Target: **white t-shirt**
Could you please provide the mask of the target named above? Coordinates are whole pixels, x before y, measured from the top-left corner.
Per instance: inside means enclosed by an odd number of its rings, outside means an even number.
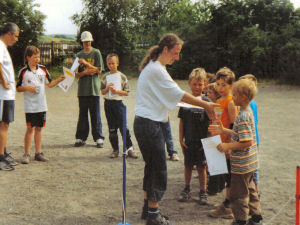
[[[177,84],[173,80],[167,71],[165,67],[158,61],[150,61],[142,71],[139,77],[137,85],[136,102],[135,114],[141,117],[150,119],[154,121],[164,122],[168,121],[168,110],[173,109],[176,105],[182,98],[185,92],[179,88]]]
[[[19,77],[17,85],[17,87],[22,86],[33,86],[37,88],[37,92],[35,93],[27,92],[29,91],[24,92],[24,109],[25,113],[34,113],[47,111],[47,107],[45,89],[45,84],[47,84],[52,81],[50,75],[44,66],[40,65],[38,65],[36,71],[33,71],[28,67],[27,66],[21,69],[19,73]]]
[[[0,99],[3,100],[15,100],[15,90],[16,92],[15,85],[15,77],[14,70],[11,58],[9,53],[5,44],[1,39],[0,42],[0,62],[2,71],[5,81],[9,83],[10,89],[5,89],[1,84],[0,87]]]

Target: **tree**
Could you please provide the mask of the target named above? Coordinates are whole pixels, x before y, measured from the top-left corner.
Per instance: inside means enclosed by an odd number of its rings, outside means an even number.
[[[93,45],[101,50],[104,56],[112,52],[118,53],[124,64],[130,62],[130,53],[134,48],[133,41],[135,34],[134,32],[135,24],[134,16],[137,12],[137,0],[101,0],[97,1],[93,0],[84,0],[85,8],[81,14],[76,14],[72,16],[73,21],[80,27],[80,32],[77,37],[79,41],[79,36],[82,31],[87,30],[93,34],[94,41]]]
[[[95,44],[105,54],[114,51],[120,55],[124,63],[137,67],[148,48],[158,43],[159,39],[166,33],[173,32],[180,36],[185,42],[181,54],[181,60],[168,68],[175,78],[186,78],[194,67],[203,67],[210,72],[216,72],[220,67],[229,66],[238,76],[247,73],[254,73],[257,77],[274,78],[283,77],[291,81],[300,81],[296,76],[299,72],[297,65],[299,65],[300,39],[300,9],[295,10],[289,0],[219,0],[217,4],[210,0],[193,1],[187,0],[84,0],[86,7],[83,13],[74,15],[73,19],[80,27],[80,31],[89,30],[94,34]]]
[[[0,20],[0,24],[4,24],[6,22],[13,22],[17,24],[20,28],[20,32],[19,41],[10,49],[11,55],[15,65],[18,66],[23,65],[24,61],[23,57],[26,46],[31,45],[37,45],[38,41],[38,36],[41,35],[44,30],[43,27],[43,21],[46,17],[42,13],[35,9],[35,7],[38,7],[38,4],[33,4],[34,0],[0,0],[0,11],[1,15]]]

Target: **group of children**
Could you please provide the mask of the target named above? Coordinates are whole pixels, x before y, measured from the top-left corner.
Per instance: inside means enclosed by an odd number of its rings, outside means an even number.
[[[42,129],[46,124],[46,115],[47,107],[45,89],[45,83],[50,89],[65,79],[63,75],[53,81],[45,66],[39,64],[40,60],[40,50],[34,46],[28,46],[25,51],[24,57],[25,65],[19,72],[16,88],[17,92],[24,92],[24,108],[27,127],[24,140],[24,144],[25,152],[21,160],[21,164],[29,164],[31,159],[30,154],[32,139],[34,135],[35,151],[34,159],[38,161],[44,162],[48,161],[41,149],[42,143]],[[118,71],[119,59],[117,54],[112,53],[107,56],[107,64],[109,72],[103,75],[101,82],[100,88],[105,100],[104,107],[109,129],[109,139],[113,150],[110,156],[112,158],[116,158],[119,154],[118,131],[119,129],[123,137],[123,110],[125,106],[122,101],[122,96],[127,96],[129,91],[127,77],[122,73]],[[133,146],[128,128],[126,128],[126,143],[127,155],[132,158],[138,158],[137,154],[133,150]],[[107,77],[111,74],[119,74],[121,82],[121,90],[115,89],[113,83],[107,83]],[[12,157],[14,164],[10,163],[11,171],[17,163]]]
[[[208,214],[213,217],[234,218],[232,225],[262,225],[262,219],[258,194],[257,153],[258,148],[257,115],[256,105],[253,99],[256,93],[256,78],[250,74],[243,76],[235,83],[235,73],[225,66],[215,74],[209,74],[202,68],[196,68],[191,72],[188,82],[192,95],[205,101],[212,101],[219,104],[222,112],[219,120],[211,121],[203,108],[180,108],[178,114],[179,120],[179,139],[184,157],[184,168],[185,186],[180,195],[179,201],[190,201],[191,195],[192,169],[196,166],[200,182],[199,204],[204,205],[208,203],[207,184],[207,165],[201,139],[213,135],[221,135],[222,144],[217,146],[218,150],[225,153],[229,174],[225,175],[226,189],[226,200]],[[28,46],[25,51],[25,67],[20,70],[16,90],[24,93],[24,108],[27,127],[24,140],[25,152],[21,162],[27,165],[30,161],[30,150],[33,135],[35,144],[35,160],[44,162],[48,161],[41,149],[42,129],[45,125],[47,107],[45,91],[45,83],[50,89],[66,78],[62,75],[57,80],[52,80],[46,68],[40,64],[40,52],[38,48],[33,46]],[[115,158],[119,156],[118,129],[123,136],[123,111],[125,107],[122,101],[123,96],[127,96],[129,92],[127,77],[118,70],[119,62],[118,55],[112,53],[107,56],[106,61],[109,72],[103,75],[100,85],[100,89],[105,100],[104,107],[109,129],[109,139],[113,150],[110,157]],[[126,146],[128,157],[138,158],[134,150],[129,131],[126,126]],[[111,76],[117,77],[120,82],[120,87],[116,88],[111,80]],[[248,221],[248,215],[252,216]],[[13,162],[10,168],[13,169]]]
[[[262,219],[258,194],[258,174],[257,170],[258,166],[257,152],[258,148],[257,117],[257,109],[255,101],[253,99],[256,93],[256,88],[257,82],[254,75],[248,74],[241,77],[235,83],[235,74],[227,67],[220,68],[215,76],[207,73],[203,68],[197,68],[193,70],[189,76],[188,82],[192,95],[206,101],[212,101],[218,103],[221,111],[221,116],[217,119],[211,122],[204,109],[195,107],[189,108],[181,107],[178,112],[179,122],[179,139],[184,157],[184,170],[185,186],[183,190],[180,194],[179,201],[184,202],[191,200],[191,192],[192,170],[195,165],[198,173],[200,187],[199,200],[199,205],[204,205],[208,203],[207,166],[204,151],[200,139],[215,135],[221,135],[222,144],[218,145],[218,150],[225,153],[229,173],[225,175],[220,180],[226,183],[226,197],[223,203],[219,205],[209,213],[209,216],[230,219],[235,218],[231,225],[258,225],[262,224]],[[214,179],[213,175],[208,179]],[[249,214],[252,217],[248,220]]]

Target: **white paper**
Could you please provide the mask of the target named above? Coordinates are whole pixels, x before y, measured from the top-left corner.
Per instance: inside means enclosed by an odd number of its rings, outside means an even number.
[[[216,175],[223,174],[227,174],[228,172],[226,159],[225,154],[218,151],[217,149],[217,145],[221,143],[221,139],[219,135],[211,137],[202,139],[201,139],[203,146],[205,154],[208,167],[208,170],[211,176]]]
[[[59,87],[65,92],[67,92],[70,87],[71,87],[75,77],[75,73],[71,70],[67,68],[63,67],[63,68],[65,79],[58,84]]]
[[[121,78],[120,73],[113,73],[115,74],[110,74],[106,76],[107,85],[111,83],[113,83],[113,88],[117,90],[121,90]],[[116,96],[116,94],[113,95],[109,89],[109,96],[110,98]]]
[[[80,65],[78,61],[79,59],[80,58],[76,57],[70,70],[73,72],[75,72],[79,66]]]
[[[182,102],[178,102],[176,106],[178,107],[191,108],[195,108],[204,109],[201,107],[197,106]],[[201,96],[197,96],[196,98],[200,100],[202,100]]]

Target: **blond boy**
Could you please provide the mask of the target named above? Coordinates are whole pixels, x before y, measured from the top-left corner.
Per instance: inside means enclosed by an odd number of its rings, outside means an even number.
[[[217,147],[220,152],[226,153],[230,152],[231,166],[231,177],[230,200],[232,211],[234,215],[234,220],[231,225],[262,225],[262,220],[260,202],[255,186],[253,178],[258,165],[257,154],[257,148],[255,128],[254,120],[252,111],[249,105],[256,93],[256,87],[254,83],[247,79],[237,81],[233,86],[232,91],[234,104],[239,106],[239,112],[235,120],[232,130],[223,127],[223,125],[210,125],[209,130],[213,135],[220,134],[227,134],[231,136],[232,141],[229,143],[223,143],[218,145]],[[251,218],[247,221],[249,214],[251,215]]]

